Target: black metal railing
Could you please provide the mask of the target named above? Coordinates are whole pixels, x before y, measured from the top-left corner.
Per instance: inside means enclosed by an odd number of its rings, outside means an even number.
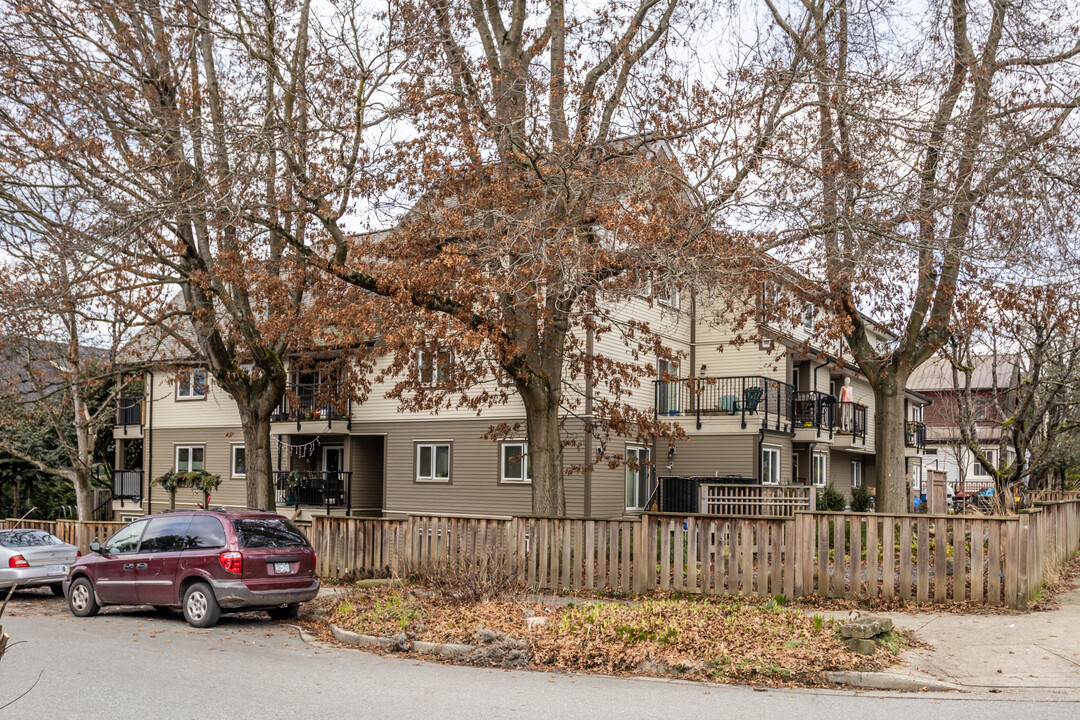
[[[839,402],[837,406],[835,429],[836,434],[850,435],[854,438],[861,438],[865,444],[867,429],[867,406],[852,402]]]
[[[143,474],[143,470],[119,469],[113,470],[112,496],[114,499],[131,500],[137,503],[141,501]]]
[[[120,397],[116,399],[116,406],[117,410],[116,423],[119,426],[141,426],[142,422],[142,414],[143,396],[136,396],[134,397]]]
[[[287,506],[323,506],[329,511],[334,508],[345,508],[347,514],[351,513],[351,472],[339,471],[294,470],[273,472],[278,502]]]
[[[351,413],[351,399],[344,397],[337,383],[299,383],[288,385],[280,403],[271,418],[274,422],[285,421],[316,421],[349,420]]]
[[[793,420],[795,428],[817,428],[819,435],[822,430],[832,432],[836,411],[836,401],[833,396],[815,391],[793,391]]]
[[[747,419],[760,420],[762,427],[786,431],[791,429],[794,386],[784,382],[761,376],[733,376],[729,377],[693,377],[670,381],[655,380],[655,417],[695,416],[699,430],[702,416],[741,416],[742,427],[747,427]]]
[[[905,422],[905,446],[914,448],[920,451],[925,450],[926,440],[926,426],[923,422],[909,420]]]

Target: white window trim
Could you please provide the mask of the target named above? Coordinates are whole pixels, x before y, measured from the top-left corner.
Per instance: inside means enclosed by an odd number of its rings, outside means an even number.
[[[827,454],[816,452],[812,454],[811,475],[811,484],[815,487],[825,487],[827,484],[828,465]],[[815,469],[818,459],[822,459],[822,470],[820,482],[815,479]]]
[[[443,347],[417,349],[417,380],[423,387],[436,387],[448,383],[453,375],[453,350]],[[431,373],[431,381],[425,382],[423,378],[425,354],[432,359]],[[440,377],[441,365],[439,358],[444,352],[447,357],[445,377]]]
[[[203,450],[203,471],[206,467],[206,453],[205,444],[179,444],[174,446],[174,472],[180,472],[179,467],[179,459],[180,449],[186,449],[191,450],[197,448]],[[191,472],[191,454],[189,451],[189,468],[187,472]]]
[[[780,447],[775,446],[763,445],[761,451],[761,484],[770,486],[779,485],[782,479],[781,465],[782,459],[782,451]],[[764,476],[765,464],[765,453],[776,453],[776,462],[773,466],[776,470],[776,480],[766,480]]]
[[[203,376],[203,384],[202,382],[203,393],[199,395],[190,394],[186,395],[181,395],[180,391],[181,383],[178,377],[175,389],[175,399],[180,402],[198,400],[204,400],[207,398],[209,381],[209,375],[205,368],[186,368],[178,372],[178,376],[187,374],[188,380],[189,393],[193,391],[194,385],[192,381],[192,375],[196,372],[202,372]]]
[[[811,331],[813,330],[817,311],[815,305],[811,302],[807,302],[804,306],[802,324],[804,329]]]
[[[864,474],[865,469],[862,460],[851,460],[851,487],[854,488],[863,486],[865,481]]]
[[[427,440],[415,441],[415,481],[421,483],[450,483],[452,476],[452,459],[453,453],[452,442],[448,440],[431,441]],[[446,446],[448,450],[448,460],[447,477],[443,478],[434,476],[436,464],[436,448],[439,446]],[[432,476],[420,476],[420,452],[423,447],[432,447],[431,466]]]
[[[658,304],[674,309],[678,309],[680,305],[680,294],[678,289],[672,289],[670,293],[665,297],[658,292],[656,298]]]
[[[651,462],[651,449],[643,445],[635,444],[626,444],[624,452],[624,460],[631,451],[638,452],[639,467],[637,471],[645,470],[646,474],[646,485],[648,485],[648,465],[642,466],[640,463],[640,451],[644,451],[646,460]],[[626,511],[641,511],[649,498],[644,496],[644,498],[638,497],[638,506],[626,506]],[[624,484],[623,493],[625,501],[625,494],[626,472],[624,472]],[[625,469],[627,472],[632,469],[627,465]],[[635,491],[636,489],[636,477],[635,479]]]
[[[528,445],[527,441],[521,440],[507,440],[499,443],[499,469],[500,483],[518,485],[531,484],[531,470],[528,452]],[[523,467],[523,478],[508,478],[505,474],[506,469],[505,462],[505,448],[508,446],[517,446],[522,449],[520,453]]]
[[[241,443],[235,443],[231,445],[230,456],[230,476],[233,478],[246,478],[246,449],[245,452],[245,473],[236,473],[236,449],[245,449],[245,445]],[[204,467],[205,465],[205,450],[204,452]]]

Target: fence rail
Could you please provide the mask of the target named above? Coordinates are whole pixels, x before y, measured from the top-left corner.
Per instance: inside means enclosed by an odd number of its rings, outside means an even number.
[[[984,517],[831,513],[794,510],[786,518],[646,513],[639,519],[536,518],[487,519],[413,515],[403,520],[314,517],[311,532],[321,575],[332,577],[350,573],[407,572],[496,559],[532,588],[551,590],[599,589],[642,592],[653,589],[698,593],[766,596],[899,599],[919,603],[967,602],[1024,608],[1041,589],[1044,578],[1080,549],[1080,500],[1050,502],[1014,517]]]
[[[816,488],[809,486],[787,485],[780,486],[760,485],[710,484],[702,483],[700,487],[701,497],[699,506],[702,512],[708,514],[752,516],[777,516],[792,517],[798,511],[816,509]]]

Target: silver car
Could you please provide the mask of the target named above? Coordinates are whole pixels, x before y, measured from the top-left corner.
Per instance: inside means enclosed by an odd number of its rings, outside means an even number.
[[[6,589],[16,584],[19,588],[48,585],[55,595],[63,595],[62,583],[66,576],[69,566],[80,554],[77,547],[64,542],[46,531],[34,529],[0,530],[0,589]]]

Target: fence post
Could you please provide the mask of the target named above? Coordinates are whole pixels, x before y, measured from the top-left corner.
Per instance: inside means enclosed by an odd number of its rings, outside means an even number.
[[[633,591],[638,594],[643,594],[649,590],[647,553],[646,549],[648,534],[648,516],[644,513],[634,527],[633,572],[632,585]]]
[[[1018,535],[1015,561],[1017,565],[1017,588],[1016,607],[1024,611],[1028,608],[1030,596],[1029,575],[1032,569],[1029,565],[1029,547],[1033,547],[1031,535],[1031,515],[1022,512],[1019,517]]]
[[[807,509],[810,512],[816,512],[817,487],[811,485],[809,489],[809,505]],[[811,476],[812,472],[813,458],[811,455]],[[813,482],[813,478],[811,477],[811,482]]]

